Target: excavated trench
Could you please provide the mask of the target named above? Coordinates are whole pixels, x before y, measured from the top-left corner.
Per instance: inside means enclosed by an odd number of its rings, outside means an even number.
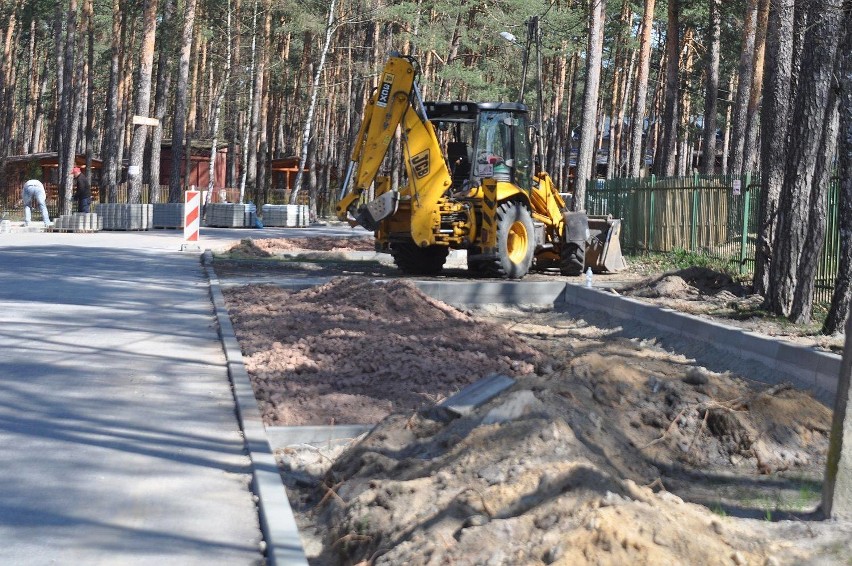
[[[276,455],[310,564],[478,564],[677,563],[794,564],[848,556],[850,525],[820,522],[818,508],[831,412],[802,388],[809,386],[825,399],[831,386],[792,366],[772,365],[769,351],[747,358],[733,354],[743,347],[732,329],[705,326],[699,319],[652,319],[651,311],[615,295],[569,286],[554,278],[514,283],[435,278],[417,284],[395,276],[379,263],[348,261],[346,249],[324,259],[295,259],[281,265],[246,270],[226,261],[216,262],[230,315],[270,439],[284,437]],[[446,399],[495,374],[514,380],[462,415],[445,409]],[[263,276],[266,285],[246,285],[245,275]]]

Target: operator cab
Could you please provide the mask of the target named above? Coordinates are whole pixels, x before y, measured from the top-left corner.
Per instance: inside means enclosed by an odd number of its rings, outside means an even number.
[[[439,136],[445,144],[445,153],[452,180],[452,190],[464,190],[481,185],[481,179],[490,178],[504,182],[510,182],[527,191],[532,187],[532,165],[531,146],[529,142],[527,121],[528,109],[523,103],[424,102],[426,114],[439,132]]]

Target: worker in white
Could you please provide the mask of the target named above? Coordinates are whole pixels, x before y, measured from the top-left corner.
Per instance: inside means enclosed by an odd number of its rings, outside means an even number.
[[[29,225],[31,221],[31,207],[33,199],[37,201],[45,226],[52,226],[46,204],[46,195],[44,186],[40,180],[36,179],[31,179],[26,181],[23,187],[23,198],[25,217],[25,226]]]

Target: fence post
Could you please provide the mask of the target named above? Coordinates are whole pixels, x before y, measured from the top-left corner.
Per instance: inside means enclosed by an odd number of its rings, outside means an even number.
[[[586,180],[586,189],[585,202],[583,208],[589,214],[591,214],[592,204],[592,188],[594,187],[595,179],[594,178]]]
[[[740,251],[739,274],[743,273],[747,252],[748,230],[750,211],[750,192],[751,172],[745,174],[745,181],[742,193],[743,199],[742,222],[742,229]]]
[[[655,197],[655,193],[656,177],[653,173],[651,176],[650,185],[651,188],[649,196],[649,212],[648,216],[649,220],[648,235],[648,240],[646,243],[646,249],[648,252],[652,251],[651,247],[654,243],[655,209],[654,211]]]
[[[697,230],[699,207],[699,195],[697,183],[693,186],[692,195],[692,204],[691,227],[691,252],[697,252],[697,243],[698,239]]]

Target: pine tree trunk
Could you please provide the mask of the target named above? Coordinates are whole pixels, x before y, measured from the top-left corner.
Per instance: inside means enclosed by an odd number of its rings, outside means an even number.
[[[566,96],[564,121],[563,126],[564,146],[564,155],[560,186],[565,190],[568,189],[571,177],[570,167],[573,150],[573,136],[572,121],[573,117],[572,108],[576,91],[578,61],[580,56],[575,52],[572,56],[569,69],[568,82],[568,92]]]
[[[71,170],[75,164],[76,156],[76,149],[81,115],[84,97],[78,94],[72,97],[73,104],[70,110],[70,118],[71,122],[68,126],[67,131],[67,143],[70,149],[67,155],[67,160],[65,166],[68,172],[65,183],[65,197],[64,214],[70,214],[71,210],[73,189],[73,177],[71,174]],[[83,84],[83,60],[77,62],[74,80],[66,82],[66,88],[74,88],[75,85]]]
[[[842,332],[849,316],[852,299],[852,34],[847,31],[845,45],[839,50],[838,73],[840,85],[839,97],[840,121],[840,134],[838,139],[839,195],[839,208],[838,215],[840,226],[840,260],[830,307],[821,333],[830,334]],[[852,11],[846,17],[846,30],[852,26]]]
[[[757,28],[755,34],[755,49],[753,69],[748,106],[748,113],[743,156],[743,168],[741,174],[744,178],[748,172],[753,172],[758,159],[758,143],[759,113],[762,95],[766,41],[770,0],[760,0],[757,19]]]
[[[104,135],[102,143],[102,153],[104,161],[102,175],[102,185],[105,185],[110,203],[115,203],[117,199],[118,168],[120,161],[120,157],[118,153],[118,121],[120,56],[123,14],[121,7],[120,0],[113,0],[112,9],[112,26],[109,80],[107,94],[106,114],[104,120]]]
[[[95,34],[93,16],[93,0],[86,0],[84,4],[84,10],[86,26],[87,51],[86,78],[86,98],[87,102],[86,109],[85,142],[86,167],[85,174],[90,185],[92,184],[92,168],[94,148],[94,75],[95,71],[94,66],[94,36]]]
[[[597,124],[597,116],[596,112],[599,94],[605,15],[605,0],[595,0],[589,6],[589,17],[588,53],[582,115],[581,137],[573,189],[574,189],[572,209],[576,211],[585,211],[586,183],[592,178],[596,171],[595,133]]]
[[[770,9],[765,59],[765,85],[761,117],[761,183],[754,280],[754,292],[765,296],[769,285],[769,276],[777,226],[778,205],[784,176],[785,157],[787,150],[787,133],[791,102],[791,80],[793,57],[794,0],[779,0],[770,4]]]
[[[24,89],[26,93],[27,99],[22,130],[22,143],[23,153],[31,153],[31,142],[32,136],[33,114],[34,107],[37,100],[37,93],[35,89],[37,82],[38,56],[35,49],[36,43],[36,21],[33,19],[30,26],[30,38],[27,53],[27,77]]]
[[[790,133],[790,144],[786,159],[786,167],[780,200],[776,250],[771,264],[768,306],[773,313],[789,317],[795,322],[808,322],[818,253],[825,227],[824,206],[823,200],[829,163],[833,156],[825,154],[836,140],[836,129],[831,141],[832,128],[836,128],[836,93],[833,82],[839,37],[843,20],[841,9],[843,0],[818,0],[811,6],[812,14],[817,15],[806,33],[804,50],[794,109],[794,119]]]
[[[662,141],[658,145],[658,154],[655,164],[657,175],[668,177],[675,175],[677,163],[677,146],[679,119],[678,107],[680,38],[680,0],[668,0],[668,11],[666,43],[665,103],[662,121],[663,125]]]
[[[63,87],[58,125],[58,129],[61,133],[61,139],[59,155],[59,172],[58,177],[60,185],[64,187],[62,203],[63,214],[70,214],[72,210],[73,179],[70,174],[74,163],[75,145],[71,139],[72,134],[76,120],[74,113],[75,89],[73,85],[77,35],[76,29],[77,15],[77,0],[70,0],[66,25],[65,48],[63,58]]]
[[[38,152],[42,150],[42,134],[44,126],[44,102],[49,84],[49,77],[48,68],[49,56],[45,55],[42,65],[41,79],[37,97],[35,104],[32,132],[32,138],[30,144],[30,152]]]
[[[143,35],[140,56],[140,64],[135,96],[136,100],[136,116],[148,117],[150,109],[150,101],[153,61],[157,22],[157,10],[158,0],[145,0],[143,11]],[[143,157],[148,125],[136,124],[134,130],[130,148],[128,202],[132,204],[141,203]]]
[[[729,160],[732,124],[733,102],[733,95],[735,84],[735,78],[733,75],[729,78],[728,87],[729,99],[727,100],[724,125],[722,156],[722,174],[727,176],[729,169]]]
[[[3,55],[2,76],[0,76],[0,133],[0,157],[4,157],[10,154],[10,150],[13,145],[13,126],[15,103],[14,91],[16,86],[15,63],[18,57],[17,52],[18,42],[13,39],[17,35],[18,25],[18,12],[21,4],[20,0],[16,0],[11,8],[11,13],[8,17],[8,22],[3,49]]]
[[[171,57],[174,47],[172,39],[175,31],[172,21],[175,8],[175,0],[165,0],[160,28],[159,52],[154,107],[154,117],[158,120],[158,124],[152,128],[148,171],[149,175],[149,194],[151,203],[159,203],[161,198],[160,191],[161,148],[164,128],[163,122],[166,116],[168,97],[172,73]]]
[[[303,176],[303,171],[307,162],[309,145],[311,139],[314,113],[319,90],[319,85],[325,63],[326,57],[330,47],[335,27],[335,18],[336,0],[330,0],[325,30],[325,36],[319,62],[313,76],[313,80],[309,97],[309,106],[303,129],[302,140],[302,149],[297,173],[290,199],[291,203],[295,204],[301,187]]]
[[[755,34],[758,6],[758,0],[747,0],[743,32],[743,39],[738,74],[738,84],[732,126],[729,169],[733,175],[741,175],[743,170],[744,158],[745,135],[747,126],[748,106],[754,63]]]
[[[193,37],[191,52],[195,54],[192,63],[188,88],[187,131],[195,137],[202,135],[203,125],[198,109],[201,92],[199,76],[203,73],[203,65],[206,55],[204,48],[204,40],[200,30],[201,26],[195,26]],[[187,143],[187,153],[191,154],[191,146]]]
[[[211,149],[210,158],[208,164],[208,182],[207,191],[213,191],[215,184],[215,166],[217,151],[219,122],[222,105],[225,94],[231,89],[229,87],[232,63],[232,25],[231,2],[228,0],[226,11],[226,51],[225,74],[218,93],[215,97],[212,111],[213,123],[211,127]]]
[[[226,174],[225,185],[234,188],[237,184],[237,166],[239,162],[238,154],[239,132],[238,116],[239,112],[238,91],[238,79],[230,82],[225,100],[226,107],[225,128],[225,136],[228,146],[226,165]],[[232,40],[232,67],[240,68],[241,43],[240,39],[241,29],[241,0],[234,0],[233,5],[233,14],[232,23],[233,27]],[[288,61],[285,57],[281,61]]]
[[[261,84],[258,129],[258,153],[255,196],[254,201],[259,206],[266,201],[266,195],[268,195],[268,185],[267,174],[269,163],[269,114],[270,78],[269,71],[271,24],[271,9],[268,1],[265,8],[266,15],[264,21],[263,44],[261,59],[261,72],[264,78]]]
[[[813,311],[813,301],[817,271],[820,263],[826,230],[827,214],[827,194],[833,170],[833,160],[836,152],[839,124],[837,89],[833,83],[829,91],[826,114],[823,126],[823,133],[819,148],[819,157],[816,164],[810,199],[810,207],[808,214],[809,237],[805,239],[797,269],[797,284],[794,291],[793,300],[789,317],[794,323],[807,324],[811,322]],[[838,36],[841,31],[837,29]]]
[[[619,111],[617,122],[615,149],[616,153],[615,159],[618,168],[616,176],[621,177],[625,176],[627,167],[626,161],[627,157],[624,150],[624,139],[625,121],[630,97],[633,91],[633,83],[635,72],[637,56],[637,51],[632,48],[629,66],[625,78],[623,89],[623,94]]]
[[[181,167],[183,158],[183,147],[186,128],[187,88],[196,6],[196,0],[187,0],[184,16],[182,42],[179,62],[177,84],[176,84],[172,142],[171,151],[172,163],[170,179],[169,198],[170,203],[180,203],[182,199]]]
[[[689,123],[691,118],[692,96],[689,88],[683,88],[680,93],[679,112],[677,172],[677,176],[685,176],[693,170],[692,136],[690,134]],[[685,31],[683,42],[685,55],[680,73],[687,77],[692,76],[695,50],[689,47],[694,41],[694,30],[690,28]]]
[[[618,46],[614,60],[615,69],[611,85],[609,116],[610,120],[608,133],[607,164],[606,179],[611,179],[617,175],[618,164],[617,159],[617,149],[618,133],[620,129],[622,116],[618,115],[622,105],[622,101],[625,97],[626,82],[625,77],[630,70],[627,62],[630,58],[631,49],[626,46],[624,31],[630,29],[631,12],[629,3],[624,1],[621,7],[619,19],[620,23],[620,30],[616,42]]]
[[[63,8],[63,2],[56,2],[55,5],[53,25],[53,42],[55,66],[53,72],[56,82],[55,95],[53,100],[54,106],[52,110],[53,115],[57,116],[61,114],[61,105],[64,89],[64,74],[61,69],[64,69],[64,53],[62,35],[64,15]],[[57,152],[62,155],[62,139],[63,133],[61,127],[62,121],[57,119],[54,123],[50,131],[50,136],[48,141],[48,145],[56,148]]]
[[[122,43],[118,92],[119,102],[117,140],[117,147],[116,152],[118,157],[119,181],[121,181],[121,164],[127,158],[125,148],[130,144],[129,137],[132,133],[132,128],[128,127],[128,117],[131,110],[131,97],[133,57],[136,32],[136,28],[131,20],[129,24],[125,19],[125,25],[122,29]]]
[[[244,202],[249,172],[251,165],[251,156],[254,152],[251,134],[251,125],[255,119],[254,117],[255,97],[258,96],[255,90],[255,77],[257,61],[257,20],[259,1],[255,0],[253,9],[252,24],[252,35],[250,65],[248,78],[249,88],[247,110],[247,117],[245,121],[242,146],[243,154],[243,164],[240,184],[239,203]]]
[[[705,93],[705,104],[702,145],[703,149],[701,156],[700,173],[712,176],[715,172],[716,148],[716,140],[719,80],[721,23],[720,9],[722,0],[709,0],[709,19],[707,43],[708,47],[707,52]]]
[[[255,56],[254,79],[250,128],[248,142],[246,166],[246,190],[251,193],[252,198],[256,199],[258,190],[257,184],[258,162],[258,153],[260,140],[261,116],[265,69],[265,61],[268,39],[265,33],[260,33],[260,44],[256,49]],[[269,0],[264,0],[263,11],[267,15],[269,11]]]
[[[639,177],[644,166],[643,143],[643,137],[649,73],[650,69],[651,37],[653,26],[653,19],[655,7],[655,0],[645,0],[645,4],[641,27],[640,38],[638,71],[631,123],[629,170],[628,177]]]

